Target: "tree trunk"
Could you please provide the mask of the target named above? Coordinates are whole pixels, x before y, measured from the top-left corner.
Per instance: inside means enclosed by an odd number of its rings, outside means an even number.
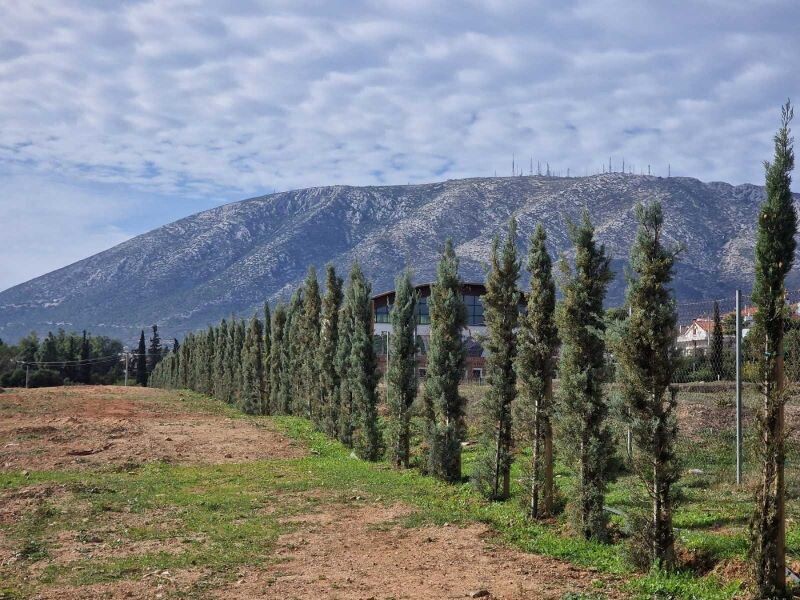
[[[772,381],[764,380],[764,428],[762,441],[763,447],[761,482],[758,500],[757,527],[759,534],[755,547],[756,569],[756,581],[761,597],[786,598],[785,557],[785,544],[784,435],[784,414],[783,405],[784,381],[782,352],[778,351],[772,371]],[[782,341],[776,346],[780,348]]]
[[[537,400],[534,410],[534,424],[532,453],[530,483],[531,481],[530,494],[529,516],[535,519],[539,517],[539,510],[538,506],[539,502],[540,474],[540,463],[541,459],[540,454],[540,404]]]

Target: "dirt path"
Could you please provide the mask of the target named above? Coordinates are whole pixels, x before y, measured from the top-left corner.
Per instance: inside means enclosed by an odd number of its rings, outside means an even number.
[[[295,521],[296,532],[281,536],[276,554],[277,564],[263,571],[243,571],[235,586],[218,592],[219,598],[387,599],[434,599],[476,597],[511,599],[559,599],[569,592],[601,593],[607,598],[624,598],[618,590],[619,581],[610,576],[554,559],[521,552],[494,543],[490,529],[484,525],[405,528],[398,521],[411,512],[408,508],[398,505],[391,507],[378,506],[324,505],[319,511]]]
[[[302,456],[305,452],[299,445],[273,430],[257,426],[248,421],[209,414],[166,400],[180,393],[151,389],[130,389],[112,386],[77,386],[34,390],[8,390],[0,396],[0,468],[8,470],[90,469],[105,466],[133,466],[152,461],[162,461],[181,464],[212,464],[274,458],[290,458]]]

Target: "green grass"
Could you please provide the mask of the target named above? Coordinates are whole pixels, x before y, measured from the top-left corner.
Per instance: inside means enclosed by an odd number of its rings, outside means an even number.
[[[36,484],[62,486],[65,493],[45,499],[31,515],[9,527],[7,533],[20,554],[17,565],[0,567],[0,597],[25,596],[43,586],[55,584],[81,585],[141,577],[153,571],[203,568],[207,575],[186,592],[191,596],[228,581],[238,567],[267,565],[278,536],[294,527],[287,518],[311,511],[321,502],[405,504],[417,509],[402,521],[406,527],[484,522],[496,532],[497,540],[526,551],[560,558],[607,573],[622,575],[631,594],[638,598],[676,598],[731,599],[741,587],[738,582],[725,583],[712,576],[699,576],[693,572],[636,574],[626,562],[621,543],[607,545],[585,541],[569,535],[566,516],[549,525],[527,522],[517,498],[504,503],[487,503],[476,495],[468,483],[449,485],[414,471],[396,471],[384,463],[371,464],[350,457],[350,450],[314,431],[306,420],[289,417],[247,417],[228,406],[190,392],[169,392],[153,400],[171,407],[248,420],[258,425],[275,426],[310,449],[308,457],[219,465],[192,466],[152,463],[130,470],[105,470],[93,472],[0,472],[0,489],[8,493]],[[681,489],[683,499],[674,516],[680,544],[713,560],[745,558],[746,527],[752,505],[750,493],[730,484],[733,465],[730,435],[713,432],[679,448],[687,468],[702,468],[703,474],[686,476]],[[80,558],[66,562],[52,562],[53,541],[58,532],[67,532],[79,541],[99,537],[121,548],[141,542],[164,540],[169,551],[147,551],[110,558]],[[639,507],[639,481],[625,474],[609,488],[607,503],[629,513]],[[572,482],[569,468],[559,463],[557,469],[559,488],[567,498]],[[789,553],[800,555],[800,532],[789,523]],[[800,518],[798,503],[790,502],[789,519]],[[467,451],[463,460],[468,472],[474,453]],[[514,480],[520,477],[519,465],[515,465]],[[796,459],[796,449],[791,448],[790,461]],[[44,569],[35,569],[36,563],[48,563]],[[514,495],[520,494],[515,480]]]

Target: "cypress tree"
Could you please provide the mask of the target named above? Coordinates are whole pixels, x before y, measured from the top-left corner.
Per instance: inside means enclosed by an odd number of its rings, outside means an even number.
[[[286,322],[284,329],[284,335],[282,367],[283,367],[281,389],[281,413],[286,414],[300,415],[304,413],[306,405],[303,401],[302,394],[303,381],[301,371],[298,364],[298,359],[302,354],[299,338],[299,332],[301,321],[304,291],[302,286],[294,292],[288,307]]]
[[[140,338],[136,355],[136,381],[141,386],[147,386],[148,373],[147,369],[145,335],[142,329],[140,336]]]
[[[410,272],[406,269],[395,281],[395,297],[390,316],[392,331],[389,354],[387,400],[389,411],[389,419],[387,431],[389,453],[391,462],[397,467],[408,467],[410,458],[410,411],[417,394],[418,385],[416,367],[416,314],[417,294],[412,284]]]
[[[235,337],[235,349],[233,375],[233,386],[231,403],[239,403],[242,390],[243,362],[243,353],[246,331],[246,324],[244,319],[236,320]]]
[[[461,284],[458,273],[459,262],[450,239],[448,239],[437,267],[437,276],[429,297],[430,331],[427,373],[423,397],[426,423],[425,437],[429,472],[447,481],[459,481],[461,477],[461,446],[465,433],[464,412],[465,402],[459,393],[458,386],[464,369],[466,354],[462,331],[466,324],[466,311],[461,292]]]
[[[283,304],[278,303],[276,307],[273,316],[270,358],[270,414],[280,414],[282,406],[281,401],[282,395],[283,370],[284,342],[283,338],[285,330],[286,320],[286,310]]]
[[[512,416],[511,407],[516,395],[516,374],[514,368],[516,352],[516,333],[520,296],[517,285],[520,269],[516,246],[516,222],[512,219],[506,239],[501,252],[498,238],[494,239],[491,253],[489,273],[483,303],[488,336],[485,345],[489,355],[486,362],[489,388],[480,405],[480,442],[475,466],[472,477],[474,485],[487,498],[493,500],[504,500],[510,496],[510,472],[512,460]]]
[[[722,379],[723,368],[724,337],[718,302],[714,300],[713,307],[713,329],[711,333],[711,338],[709,352],[709,361],[714,374],[717,380]]]
[[[263,348],[262,352],[263,362],[263,388],[262,393],[264,414],[270,414],[271,402],[270,404],[271,394],[271,351],[272,345],[271,322],[271,317],[269,305],[265,302],[264,306],[263,339]]]
[[[573,271],[565,258],[561,262],[563,300],[557,311],[557,322],[562,341],[559,374],[560,421],[563,425],[566,439],[572,439],[577,447],[578,478],[576,515],[580,532],[587,539],[606,540],[606,516],[602,508],[609,475],[609,469],[612,453],[611,436],[606,424],[608,408],[603,391],[605,380],[605,328],[603,302],[612,274],[604,246],[597,246],[588,214],[584,213],[581,225],[570,223],[570,236],[575,248],[575,266]]]
[[[358,263],[354,263],[350,273],[347,297],[352,325],[351,343],[348,376],[354,411],[358,417],[354,420],[353,439],[353,446],[358,456],[366,460],[375,461],[381,457],[381,438],[377,418],[377,358],[373,342],[371,288]]]
[[[298,324],[298,368],[301,384],[300,389],[304,406],[302,413],[319,426],[321,419],[319,414],[319,377],[317,369],[317,355],[319,344],[319,327],[321,304],[318,281],[315,267],[311,266],[308,271],[304,287],[305,292]]]
[[[203,341],[202,369],[203,383],[201,393],[208,395],[213,395],[214,377],[214,363],[216,344],[216,333],[215,328],[209,326],[205,334]]]
[[[150,343],[147,354],[147,363],[148,373],[151,373],[155,367],[160,361],[162,357],[162,346],[157,325],[153,324],[152,329],[153,334],[150,339]]]
[[[225,360],[224,361],[224,370],[221,400],[230,404],[235,401],[237,366],[238,357],[239,353],[237,349],[238,343],[238,324],[236,319],[232,318],[228,330],[228,337]]]
[[[758,366],[763,400],[758,419],[759,439],[760,479],[756,495],[756,506],[750,526],[751,540],[750,552],[759,596],[763,598],[783,598],[787,595],[785,575],[785,489],[784,474],[785,452],[784,407],[788,395],[783,366],[783,338],[786,322],[785,278],[793,266],[796,246],[797,220],[791,190],[791,172],[794,166],[793,140],[789,126],[794,113],[789,101],[782,108],[781,126],[774,138],[775,153],[772,163],[766,163],[766,197],[760,209],[755,250],[755,277],[752,298],[756,308],[754,330],[761,332],[761,339],[752,341],[763,349]]]
[[[336,368],[339,385],[331,411],[331,421],[335,422],[339,440],[346,446],[352,446],[352,436],[355,418],[353,398],[349,376],[349,372],[352,342],[354,328],[350,301],[345,301],[339,317],[339,336],[336,354]]]
[[[333,264],[328,264],[326,271],[326,292],[322,302],[318,359],[320,406],[320,428],[330,436],[337,437],[338,425],[338,412],[336,406],[339,384],[339,378],[336,366],[336,355],[339,333],[339,316],[342,300],[342,280],[337,275]]]
[[[217,333],[215,337],[216,348],[214,354],[214,364],[213,369],[214,373],[213,392],[214,396],[219,400],[224,401],[225,396],[224,391],[226,358],[228,354],[229,333],[227,321],[223,318],[217,329]]]
[[[630,264],[632,271],[628,284],[627,299],[630,315],[624,324],[615,349],[618,360],[618,376],[621,383],[625,417],[631,430],[636,450],[632,463],[652,502],[649,525],[645,530],[652,565],[660,569],[673,568],[675,560],[672,509],[674,502],[673,486],[678,480],[680,471],[675,452],[677,425],[675,414],[677,388],[671,386],[677,359],[674,343],[677,333],[677,314],[675,300],[668,286],[672,279],[675,258],[679,249],[666,249],[663,244],[663,213],[659,202],[645,206],[638,205],[635,212],[640,225],[631,252]],[[715,302],[715,321],[719,321],[719,311]]]
[[[263,357],[262,353],[263,343],[263,331],[261,321],[254,315],[250,321],[246,332],[242,356],[242,387],[240,399],[240,406],[243,412],[250,414],[264,414],[264,410],[262,392],[263,394]]]
[[[531,460],[528,473],[528,515],[533,519],[552,515],[554,498],[552,413],[553,409],[553,382],[555,367],[555,356],[558,346],[558,334],[555,324],[555,286],[552,274],[552,262],[546,247],[546,233],[542,226],[538,225],[530,241],[527,269],[530,274],[530,289],[528,296],[526,313],[520,320],[517,371],[520,382],[520,395],[515,406],[515,418],[522,440],[531,446]]]

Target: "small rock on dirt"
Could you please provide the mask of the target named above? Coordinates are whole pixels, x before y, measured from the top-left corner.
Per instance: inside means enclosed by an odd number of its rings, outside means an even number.
[[[468,593],[467,596],[471,598],[482,598],[490,596],[490,592],[488,590],[484,589],[478,589],[480,590],[475,590]]]

